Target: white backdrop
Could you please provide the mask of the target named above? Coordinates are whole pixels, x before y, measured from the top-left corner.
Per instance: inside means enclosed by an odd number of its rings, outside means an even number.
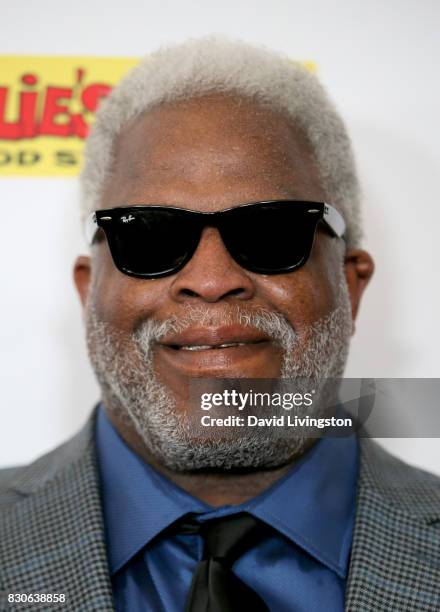
[[[364,191],[365,245],[376,259],[377,272],[363,302],[346,375],[356,377],[440,377],[438,353],[440,299],[438,257],[440,143],[438,61],[440,54],[440,3],[436,0],[343,1],[311,0],[216,0],[152,0],[111,3],[105,1],[61,3],[57,0],[33,2],[3,2],[0,54],[141,56],[163,43],[211,33],[220,33],[271,46],[295,58],[316,61],[319,74],[345,119],[353,139]],[[64,440],[83,423],[99,394],[86,357],[79,306],[70,275],[75,255],[85,250],[78,221],[78,188],[76,179],[0,179],[1,240],[0,361],[1,401],[0,466],[26,462]],[[440,456],[436,439],[420,440],[384,440],[397,455],[440,474]]]

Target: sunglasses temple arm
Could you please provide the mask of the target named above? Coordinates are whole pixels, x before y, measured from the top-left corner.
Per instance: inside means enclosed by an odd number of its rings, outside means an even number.
[[[85,225],[85,234],[88,245],[91,246],[95,237],[96,233],[98,229],[98,225],[95,211],[87,217]]]
[[[345,233],[346,227],[345,221],[340,213],[331,205],[324,203],[324,210],[323,219],[327,224],[336,237],[343,238]]]

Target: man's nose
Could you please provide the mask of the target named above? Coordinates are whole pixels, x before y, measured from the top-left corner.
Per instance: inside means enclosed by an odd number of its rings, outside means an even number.
[[[227,250],[217,229],[210,227],[205,227],[202,233],[199,244],[192,258],[182,270],[178,272],[171,286],[171,293],[174,300],[181,302],[191,298],[213,303],[226,298],[232,297],[244,300],[251,298],[255,292],[254,283],[248,273],[235,262]]]

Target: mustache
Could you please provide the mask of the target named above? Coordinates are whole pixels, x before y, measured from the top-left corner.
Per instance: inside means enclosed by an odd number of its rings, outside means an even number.
[[[187,307],[181,317],[174,315],[163,320],[148,319],[142,322],[133,334],[134,341],[145,349],[149,350],[153,344],[162,340],[169,334],[182,332],[194,325],[210,327],[236,324],[245,327],[251,327],[265,334],[287,351],[297,342],[297,335],[293,327],[283,314],[261,308],[244,308],[237,305],[229,310],[216,311],[205,307]]]

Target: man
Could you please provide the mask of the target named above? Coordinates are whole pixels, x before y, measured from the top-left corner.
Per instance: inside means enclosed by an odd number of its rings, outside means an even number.
[[[305,379],[312,382],[342,376],[360,300],[374,269],[371,257],[359,247],[361,234],[357,180],[346,130],[315,77],[286,58],[243,44],[211,39],[191,42],[157,52],[135,69],[103,104],[88,143],[83,177],[83,211],[92,253],[77,259],[73,276],[84,308],[89,354],[102,391],[102,401],[83,430],[74,438],[30,466],[2,473],[1,584],[5,609],[14,609],[16,593],[63,594],[65,603],[26,602],[27,610],[56,606],[72,610],[145,610],[226,612],[232,610],[440,610],[440,486],[436,477],[402,464],[370,441],[359,442],[352,436],[316,439],[296,431],[274,438],[266,430],[200,428],[200,411],[189,399],[192,384],[199,379]],[[308,414],[319,416],[319,408],[311,405]]]

